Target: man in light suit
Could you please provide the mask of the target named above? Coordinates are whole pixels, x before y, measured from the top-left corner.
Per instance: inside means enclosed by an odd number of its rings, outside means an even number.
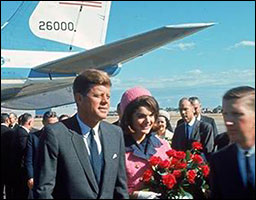
[[[223,97],[223,116],[229,138],[234,143],[225,147],[211,156],[210,166],[211,171],[210,174],[210,184],[212,192],[212,198],[225,199],[255,199],[255,89],[247,86],[243,86],[239,87],[233,88],[231,90],[227,91]]]
[[[189,150],[193,147],[191,145],[194,141],[198,141],[202,143],[203,148],[203,152],[207,159],[209,159],[209,157],[213,149],[214,143],[214,139],[212,126],[208,123],[196,120],[195,116],[194,115],[194,108],[192,104],[189,100],[188,98],[184,97],[179,102],[179,107],[180,113],[184,122],[182,123],[177,127],[176,127],[172,141],[172,148],[176,150],[184,151]]]
[[[75,100],[77,107],[77,114],[70,118],[52,125],[47,125],[39,143],[38,162],[34,177],[34,198],[83,199],[124,199],[129,198],[127,188],[125,165],[125,151],[123,138],[123,134],[120,128],[103,121],[107,116],[110,104],[110,91],[111,83],[108,75],[104,72],[97,70],[90,69],[77,76],[73,85],[73,91]]]

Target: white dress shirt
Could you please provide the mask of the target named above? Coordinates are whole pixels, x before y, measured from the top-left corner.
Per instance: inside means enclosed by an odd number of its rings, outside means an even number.
[[[87,139],[89,135],[91,128],[84,123],[82,121],[79,117],[77,113],[76,116],[76,117],[78,121],[81,131],[83,135],[83,139],[87,149],[89,155],[90,157],[90,151],[88,146]],[[94,138],[96,142],[99,154],[101,154],[102,150],[102,148],[99,135],[99,124],[98,122],[94,128],[93,126],[94,133],[95,131]]]

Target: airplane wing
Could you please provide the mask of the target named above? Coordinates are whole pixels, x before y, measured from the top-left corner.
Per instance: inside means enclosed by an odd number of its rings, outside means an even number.
[[[37,82],[29,81],[26,82],[26,86],[21,88],[17,87],[7,88],[1,90],[1,94],[7,99],[1,99],[1,106],[5,108],[16,109],[23,109],[27,110],[42,109],[74,103],[72,84],[75,77],[72,77],[61,80],[44,81]],[[13,94],[16,96],[9,96]]]
[[[106,67],[113,66],[124,63],[132,59],[142,55],[146,53],[164,45],[171,42],[185,37],[210,26],[214,25],[214,23],[197,23],[195,24],[191,24],[171,25],[167,26],[144,33],[137,35],[115,42],[108,44],[83,52],[70,56],[46,63],[33,68],[35,71],[49,73],[76,73],[78,74],[86,69],[90,68],[103,69]]]

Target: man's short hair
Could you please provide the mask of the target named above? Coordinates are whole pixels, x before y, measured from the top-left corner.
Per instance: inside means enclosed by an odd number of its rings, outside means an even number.
[[[189,101],[192,106],[191,100],[190,102],[189,99],[186,97],[184,97],[180,99],[179,102],[179,108],[180,108],[182,103],[185,101]]]
[[[57,115],[56,112],[50,111],[46,111],[43,116],[43,121],[47,120],[47,119],[56,117],[57,119]]]
[[[9,114],[9,118],[12,114],[15,118],[16,120],[17,118],[17,117],[16,113],[12,112],[10,112]]]
[[[73,91],[74,95],[77,93],[79,93],[85,96],[94,85],[102,85],[111,87],[111,81],[107,73],[100,70],[94,69],[90,69],[86,70],[76,77],[73,84]]]
[[[248,86],[239,86],[241,87],[236,87],[229,90],[224,94],[223,99],[223,100],[227,100],[238,99],[246,97],[248,98],[248,101],[246,102],[248,107],[254,110],[255,110],[255,88]]]
[[[198,101],[200,105],[201,103],[201,102],[199,98],[195,96],[191,96],[193,97],[189,97],[188,101],[189,100],[192,104],[196,101]]]
[[[25,113],[23,114],[19,117],[19,121],[18,119],[20,125],[22,126],[26,124],[32,117],[33,116],[29,113]]]
[[[10,118],[9,117],[8,113],[1,113],[1,123],[6,123],[6,120]]]

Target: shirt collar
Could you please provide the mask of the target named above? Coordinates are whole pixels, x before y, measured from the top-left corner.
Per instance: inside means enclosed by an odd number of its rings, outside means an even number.
[[[28,134],[30,131],[29,129],[24,126],[20,126],[27,131]]]
[[[84,135],[88,136],[87,132],[88,133],[89,133],[91,129],[90,127],[83,122],[82,121],[79,117],[77,113],[76,116],[76,118],[80,127],[82,135]],[[94,129],[95,134],[98,134],[99,128],[99,121],[94,128],[93,126],[93,131]]]
[[[160,140],[156,137],[155,133],[150,133],[150,134],[146,136],[144,140],[139,144],[138,145],[134,139],[133,139],[131,135],[125,135],[124,140],[125,138],[125,146],[126,152],[133,152],[133,156],[134,155],[143,159],[149,160],[148,159],[157,152],[156,151],[155,147],[156,148],[160,147],[162,144]]]
[[[249,149],[247,150],[243,149],[240,145],[236,143],[237,146],[240,153],[242,153],[244,156],[245,151],[248,151],[249,156],[253,155],[254,153],[255,155],[255,145]]]
[[[188,123],[186,123],[190,126],[194,126],[193,125],[195,122],[196,118],[194,116],[191,121]]]
[[[199,114],[196,119],[199,121],[201,120],[201,114]]]
[[[7,127],[9,126],[5,123],[1,123],[1,125],[3,125]]]

